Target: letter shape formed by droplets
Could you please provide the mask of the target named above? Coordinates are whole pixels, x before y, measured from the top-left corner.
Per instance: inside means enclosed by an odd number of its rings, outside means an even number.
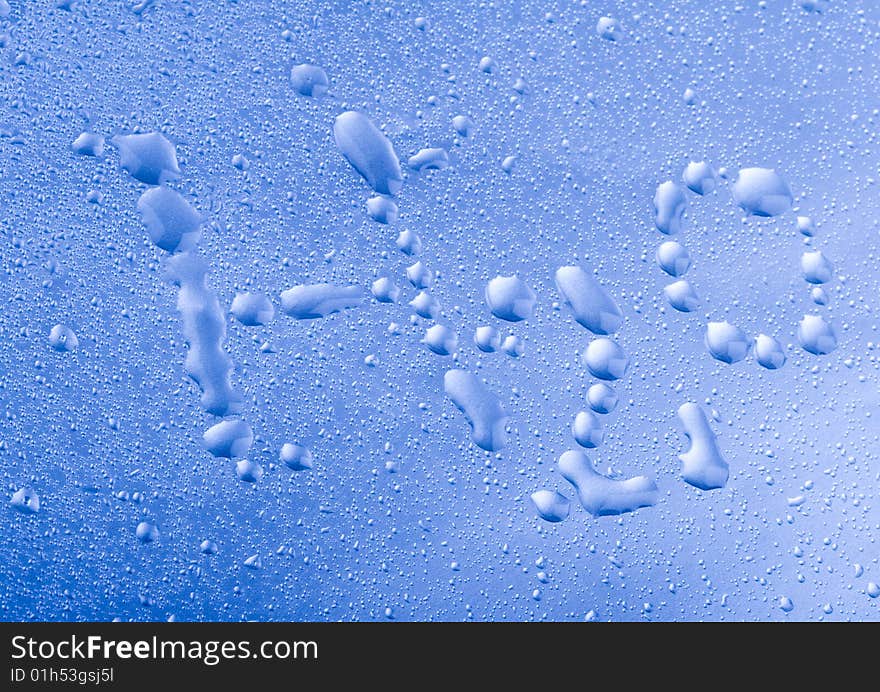
[[[311,319],[322,318],[345,309],[358,306],[364,297],[364,290],[358,285],[338,286],[327,283],[295,286],[281,293],[282,310],[288,315],[297,319]]]
[[[225,315],[215,295],[206,284],[207,266],[202,259],[190,253],[181,253],[173,256],[168,263],[169,276],[179,287],[177,306],[181,316],[183,333],[189,345],[184,368],[202,390],[202,407],[209,413],[219,416],[224,416],[239,412],[242,404],[241,396],[234,391],[230,383],[230,374],[233,368],[232,361],[222,349],[226,334]]]
[[[639,476],[624,480],[615,480],[602,475],[596,471],[587,455],[580,451],[570,450],[563,453],[558,460],[558,468],[563,477],[575,487],[579,499],[585,510],[594,516],[616,515],[631,512],[643,507],[653,506],[657,501],[658,489],[654,481],[645,476]]]
[[[485,450],[492,452],[500,450],[506,442],[505,428],[508,420],[498,397],[492,392],[473,374],[460,369],[453,369],[446,372],[444,379],[444,390],[453,402],[465,416],[472,429],[471,438],[476,445]]]
[[[715,434],[712,430],[705,414],[700,406],[690,401],[681,405],[678,410],[678,415],[690,444],[689,449],[678,456],[683,465],[681,475],[686,482],[702,490],[710,490],[725,487],[729,476],[729,466],[720,453]]]
[[[377,193],[395,196],[402,186],[402,175],[399,161],[390,141],[365,114],[353,111],[347,111],[336,117],[333,129],[335,141],[342,154],[352,166],[369,184]]]
[[[564,301],[570,308],[577,322],[595,334],[604,335],[612,334],[617,331],[623,320],[623,314],[613,299],[596,279],[580,266],[562,266],[555,272],[555,282]]]

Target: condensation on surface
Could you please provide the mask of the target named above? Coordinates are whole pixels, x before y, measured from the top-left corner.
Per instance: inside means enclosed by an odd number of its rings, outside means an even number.
[[[0,618],[79,620],[880,620],[877,479],[880,444],[877,316],[880,198],[877,194],[880,7],[873,3],[742,2],[467,3],[165,2],[10,2],[0,21],[0,261],[0,393],[0,473],[7,493],[0,539]]]

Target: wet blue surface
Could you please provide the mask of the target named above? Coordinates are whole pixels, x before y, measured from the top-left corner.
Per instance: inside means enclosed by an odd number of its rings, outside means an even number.
[[[770,2],[400,3],[96,1],[0,0],[0,475],[6,495],[0,526],[0,618],[7,620],[515,620],[880,619],[878,319],[880,235],[880,6],[869,2]],[[582,416],[577,430],[594,471],[577,468],[575,489],[556,465],[563,452],[581,449],[571,429],[577,414],[609,402],[598,376],[618,395],[613,410]],[[563,296],[555,272],[573,265],[595,279],[623,315],[598,298]],[[682,454],[690,448],[677,410],[696,403],[709,426],[690,407],[693,468],[682,478]],[[571,501],[567,517],[555,494],[549,521],[540,517],[530,495],[544,488]],[[454,368],[473,374],[477,388],[447,396],[443,377]],[[661,269],[656,249],[671,238],[687,249],[689,268],[673,246]],[[222,444],[203,435],[223,418],[236,421]],[[497,276],[521,279],[507,284],[487,303],[486,286]],[[618,346],[627,363],[590,332],[591,324]]]

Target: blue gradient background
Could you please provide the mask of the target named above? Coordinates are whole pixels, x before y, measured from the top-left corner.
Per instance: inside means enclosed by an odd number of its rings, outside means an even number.
[[[136,14],[131,1],[79,1],[67,12],[48,0],[10,0],[11,14],[0,23],[0,474],[6,496],[27,485],[41,495],[42,511],[31,516],[0,506],[0,618],[7,620],[466,620],[646,620],[879,619],[880,601],[865,594],[868,581],[880,582],[877,265],[880,248],[880,4],[838,1],[809,13],[795,0],[548,3],[156,1]],[[461,344],[457,362],[488,380],[510,416],[509,444],[495,456],[471,445],[465,420],[443,393],[442,374],[454,363],[419,344],[426,323],[410,324],[409,285],[397,305],[371,304],[320,320],[300,323],[280,313],[268,327],[249,328],[229,320],[226,346],[265,477],[252,486],[204,450],[200,435],[212,423],[183,367],[186,348],[161,252],[150,243],[134,206],[143,188],[120,169],[114,146],[99,160],[73,155],[70,142],[86,128],[104,134],[160,130],[176,145],[182,174],[175,186],[208,218],[200,248],[212,267],[209,282],[226,308],[239,290],[263,291],[273,298],[296,283],[327,281],[365,285],[383,273],[403,284],[408,259],[393,246],[398,230],[412,228],[425,244],[420,258],[440,275],[433,291]],[[658,505],[625,516],[594,519],[579,507],[560,525],[538,519],[528,495],[542,487],[572,490],[554,468],[557,455],[574,446],[569,427],[591,381],[577,356],[590,338],[556,302],[553,270],[575,261],[596,269],[626,314],[618,337],[632,360],[602,446],[590,455],[599,470],[654,476],[661,490]],[[730,168],[764,166],[779,169],[794,191],[796,208],[819,224],[814,242],[836,264],[826,309],[840,340],[836,352],[817,358],[796,347],[795,324],[814,307],[798,267],[804,245],[793,216],[743,220],[726,187],[690,202],[683,238],[695,263],[688,274],[704,304],[696,314],[675,314],[663,299],[650,200],[658,183],[678,176],[690,159]],[[449,148],[452,167],[430,175],[406,172],[397,226],[381,226],[365,215],[369,189],[340,155],[330,131],[336,114],[361,109],[385,129],[402,161],[426,145]],[[705,493],[681,482],[677,455],[686,445],[674,411],[686,400],[704,403],[732,472],[726,489]],[[705,322],[726,319],[752,334],[767,330],[791,346],[782,371],[763,371],[751,358],[732,367],[710,359],[701,341]],[[540,296],[535,318],[513,326],[496,323],[482,297],[490,277],[518,273]],[[525,340],[524,357],[480,353],[472,344],[473,328],[489,322]],[[326,69],[332,92],[320,100],[299,97],[289,85],[290,67],[306,61]],[[315,456],[314,472],[293,474],[276,460],[286,441],[301,441]],[[79,350],[61,355],[48,348],[47,333],[59,321],[75,329]],[[594,27],[602,14],[619,19],[626,37],[616,44],[598,39]],[[449,121],[460,113],[476,121],[474,136],[459,145]],[[160,541],[140,545],[134,529],[144,519],[158,524]],[[214,557],[198,552],[204,538],[219,543]],[[245,173],[229,163],[240,152],[251,162]],[[477,69],[483,55],[496,61],[492,75]],[[519,157],[510,176],[499,165],[509,154]],[[242,562],[257,553],[263,568],[250,571]],[[530,87],[521,97],[511,87],[520,76]],[[689,107],[681,94],[690,86],[698,100]],[[778,607],[783,595],[796,605],[789,614]]]

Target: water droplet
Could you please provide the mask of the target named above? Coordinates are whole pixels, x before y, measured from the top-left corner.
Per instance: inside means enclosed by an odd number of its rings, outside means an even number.
[[[588,448],[595,448],[601,445],[604,438],[604,430],[601,422],[598,416],[592,411],[582,411],[577,413],[572,424],[571,432],[576,442],[583,447]]]
[[[700,195],[705,195],[714,191],[716,186],[715,174],[711,166],[705,162],[690,162],[686,167],[682,175],[683,181],[688,188],[693,192]]]
[[[501,337],[497,329],[491,326],[480,326],[475,330],[474,341],[477,346],[481,351],[489,353],[497,351],[500,347],[501,343]]]
[[[599,18],[596,27],[596,34],[601,38],[608,41],[615,42],[622,39],[623,33],[619,23],[616,19],[604,16]]]
[[[570,512],[570,500],[562,494],[556,491],[543,489],[533,493],[530,497],[540,517],[546,521],[554,523],[563,521],[567,518]]]
[[[35,514],[39,512],[41,504],[38,494],[32,489],[28,487],[24,487],[14,492],[10,501],[10,505],[19,512],[26,514]]]
[[[654,505],[657,501],[658,491],[656,484],[650,479],[644,476],[635,477],[625,480],[614,480],[599,474],[593,467],[588,457],[583,452],[570,450],[563,453],[558,460],[559,471],[576,489],[579,500],[584,509],[594,516],[607,516],[631,512],[640,508]]]
[[[772,169],[754,167],[740,170],[737,179],[733,184],[731,188],[735,200],[747,213],[763,217],[771,217],[779,215],[789,210],[792,203],[792,194],[787,184],[777,172]]]
[[[316,98],[326,94],[329,88],[329,80],[325,71],[321,68],[315,65],[305,64],[299,64],[291,68],[290,78],[293,89],[299,94],[303,96],[312,97]]]
[[[488,282],[485,291],[485,299],[493,315],[506,321],[515,322],[528,319],[533,315],[537,298],[536,293],[517,276],[497,276]]]
[[[57,324],[50,330],[48,342],[51,348],[56,351],[61,352],[68,352],[76,350],[79,344],[78,339],[74,332],[68,326]]]
[[[322,318],[343,310],[359,306],[363,300],[364,290],[359,286],[338,286],[327,283],[295,286],[281,293],[282,310],[288,315],[300,320]]]
[[[161,185],[168,181],[176,179],[180,173],[174,145],[161,134],[155,132],[146,134],[118,135],[110,140],[120,150],[120,165],[134,178],[149,185]]]
[[[664,289],[664,293],[668,301],[673,308],[681,312],[690,312],[694,311],[699,307],[700,303],[699,299],[690,283],[686,280],[682,279],[666,286]]]
[[[655,212],[655,224],[658,230],[667,235],[676,234],[682,229],[682,218],[687,206],[687,199],[683,187],[671,181],[667,181],[657,187],[653,200]]]
[[[833,327],[820,316],[816,315],[805,315],[798,326],[797,335],[800,343],[804,350],[815,355],[827,355],[837,348],[837,337]]]
[[[675,241],[666,241],[659,246],[656,252],[656,259],[658,264],[664,272],[674,277],[679,277],[685,274],[690,266],[691,262],[690,257],[686,249],[679,243]]]
[[[624,376],[629,364],[629,360],[622,348],[614,341],[608,338],[600,337],[590,342],[582,357],[583,361],[593,376],[603,380],[615,380]]]
[[[224,420],[208,428],[203,435],[203,441],[207,450],[215,457],[233,458],[246,456],[253,442],[253,433],[250,426],[242,420]]]
[[[754,351],[757,362],[763,367],[771,370],[780,368],[786,363],[786,356],[782,345],[773,337],[764,334],[760,334],[755,338]]]
[[[472,429],[472,439],[475,444],[486,451],[498,451],[504,446],[506,439],[507,416],[501,406],[500,400],[474,375],[464,370],[454,369],[447,371],[444,377],[444,390],[453,402],[465,416]]]
[[[618,396],[615,390],[605,383],[596,383],[591,386],[587,393],[588,402],[593,411],[602,414],[606,414],[610,413],[616,408],[618,401]]]
[[[296,471],[311,470],[314,465],[313,455],[309,449],[300,445],[291,443],[286,443],[281,447],[279,458],[290,469]]]
[[[725,321],[708,323],[704,341],[707,348],[712,357],[722,362],[730,364],[743,360],[748,354],[751,347],[751,339],[740,329]]]
[[[334,137],[338,148],[349,163],[368,183],[375,192],[386,195],[397,195],[402,185],[402,175],[398,158],[389,140],[373,123],[368,117],[361,113],[353,111],[347,111],[336,117],[334,125]]]
[[[815,284],[821,284],[829,282],[833,275],[833,268],[831,263],[820,250],[804,252],[801,259],[801,266],[804,278],[808,283]]]
[[[158,540],[160,534],[158,528],[152,522],[142,521],[137,525],[135,534],[138,540],[144,543],[150,543]]]
[[[231,305],[230,312],[235,319],[245,326],[255,326],[266,325],[274,319],[275,310],[267,296],[261,293],[240,293],[235,296]]]
[[[457,336],[451,329],[444,325],[434,325],[426,330],[422,343],[426,345],[432,352],[438,355],[445,356],[451,355],[458,347]]]

